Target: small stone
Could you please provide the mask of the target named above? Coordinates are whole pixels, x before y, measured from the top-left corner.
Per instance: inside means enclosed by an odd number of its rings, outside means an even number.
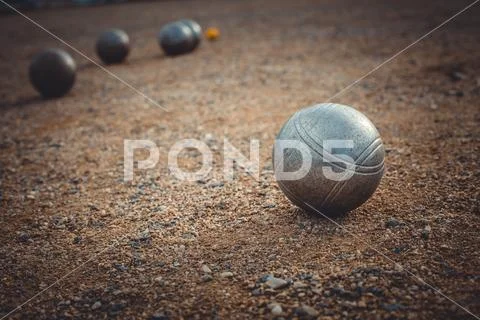
[[[458,81],[466,79],[468,77],[463,73],[458,71],[454,71],[449,74],[449,75],[452,81]]]
[[[405,308],[403,305],[394,303],[395,304],[384,304],[382,305],[383,309],[384,309],[390,312],[393,312],[401,310]]]
[[[18,241],[21,242],[28,242],[30,239],[30,237],[28,233],[24,232],[20,232],[18,237]]]
[[[210,274],[206,274],[202,276],[201,279],[202,282],[209,282],[213,280],[213,278]]]
[[[306,305],[302,305],[301,307],[297,309],[297,313],[301,316],[317,317],[318,315],[318,311],[311,307]]]
[[[431,226],[429,225],[427,225],[422,232],[422,238],[426,240],[429,238],[431,231]]]
[[[231,278],[233,277],[233,273],[228,271],[224,272],[223,272],[219,275],[223,278]]]
[[[321,289],[316,288],[312,289],[312,291],[314,294],[321,295],[323,293],[322,290],[322,289]]]
[[[264,283],[270,279],[274,277],[273,276],[269,274],[265,274],[267,275],[264,275],[257,280],[257,282],[262,283]]]
[[[289,283],[285,280],[278,278],[273,277],[266,281],[266,285],[275,290],[278,289],[282,289],[288,286]]]
[[[224,186],[224,183],[222,182],[214,182],[210,184],[209,187],[214,188],[220,188]]]
[[[271,261],[276,260],[277,256],[275,254],[271,254],[267,257],[269,261]]]
[[[447,91],[447,95],[452,96],[461,97],[465,96],[464,95],[463,91],[459,90],[455,90],[454,89]]]
[[[263,205],[262,204],[262,208],[267,209],[271,208],[275,208],[276,206],[276,204],[272,203],[267,203]]]
[[[293,287],[296,289],[300,289],[307,288],[308,286],[308,285],[302,282],[298,281],[296,281],[295,283],[294,281]]]
[[[110,316],[114,316],[119,314],[125,306],[123,303],[112,303],[109,308],[108,313]]]
[[[206,265],[202,265],[201,270],[203,273],[212,273],[212,270]]]
[[[69,306],[71,304],[70,300],[66,300],[64,301],[60,301],[58,304],[59,307],[64,306]]]
[[[401,222],[398,220],[392,217],[390,218],[389,218],[385,224],[387,228],[393,228],[398,226],[401,225]]]
[[[254,289],[252,292],[252,295],[255,296],[259,296],[263,294],[263,293],[260,289],[256,288],[258,289]]]
[[[150,317],[150,320],[167,320],[169,319],[168,316],[164,315],[166,314],[162,312],[158,312],[154,314]]]
[[[96,301],[91,307],[92,311],[93,310],[99,309],[102,305],[100,301]]]
[[[269,308],[272,314],[275,315],[279,315],[283,313],[283,311],[281,305],[277,303],[271,303],[269,306]]]

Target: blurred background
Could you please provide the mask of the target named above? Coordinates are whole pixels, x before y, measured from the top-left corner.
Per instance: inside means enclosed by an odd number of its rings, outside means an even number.
[[[75,6],[98,5],[114,3],[120,3],[129,1],[129,0],[9,0],[8,3],[13,6],[19,9],[36,9],[47,8],[64,7]],[[12,13],[4,4],[0,4],[0,12],[5,13]],[[130,0],[131,2],[140,0]]]

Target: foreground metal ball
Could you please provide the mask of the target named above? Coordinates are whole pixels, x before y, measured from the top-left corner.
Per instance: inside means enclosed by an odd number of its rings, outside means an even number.
[[[120,63],[124,61],[128,55],[130,50],[130,41],[128,35],[122,30],[116,29],[112,29],[106,31],[101,34],[97,41],[96,46],[96,50],[98,55],[103,62],[107,64]]]
[[[45,97],[48,98],[59,97],[65,95],[73,86],[76,76],[76,64],[72,57],[66,52],[60,49],[48,49],[34,56],[29,68],[29,74],[30,80],[35,89]]]
[[[192,31],[195,37],[194,40],[194,47],[196,47],[200,44],[202,37],[202,29],[200,25],[195,21],[190,19],[184,19],[179,21],[179,22],[186,24]]]
[[[378,132],[375,127],[365,115],[350,107],[337,104],[328,103],[315,105],[297,112],[286,122],[277,136],[274,148],[273,162],[276,178],[280,187],[285,194],[293,203],[306,211],[325,214],[331,216],[341,215],[356,208],[365,202],[374,192],[379,184],[384,171],[384,147]],[[311,156],[311,166],[308,166],[308,155]]]
[[[178,22],[174,22],[166,25],[161,29],[158,35],[158,40],[159,44],[164,51],[168,55],[175,55],[184,54],[192,51],[195,47],[195,36],[191,28],[184,23]]]

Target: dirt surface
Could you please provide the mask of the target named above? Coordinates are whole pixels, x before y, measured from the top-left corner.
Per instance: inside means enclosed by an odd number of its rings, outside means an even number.
[[[131,36],[133,49],[127,63],[109,67],[111,71],[169,109],[165,112],[75,53],[79,68],[75,88],[62,99],[42,100],[28,83],[27,65],[34,54],[46,47],[65,47],[19,15],[0,16],[0,191],[0,316],[30,300],[8,318],[37,319],[168,319],[186,318],[243,319],[247,318],[394,319],[465,319],[474,318],[450,299],[479,316],[480,312],[480,201],[479,197],[480,101],[479,21],[480,5],[472,8],[333,100],[363,111],[380,130],[386,149],[386,173],[377,191],[367,203],[334,223],[299,211],[283,196],[272,176],[271,149],[275,135],[289,116],[299,109],[327,99],[468,4],[464,1],[202,1],[146,2],[88,8],[27,12],[30,17],[93,58],[95,38],[106,27],[123,27]],[[217,26],[222,34],[217,42],[205,42],[192,54],[168,59],[159,50],[155,36],[162,24],[184,16],[194,18],[204,26]],[[208,178],[191,184],[176,180],[167,170],[167,152],[174,143],[183,138],[202,139],[214,149],[215,168]],[[223,137],[248,155],[250,138],[260,139],[262,172],[258,182],[239,167],[232,182],[223,181]],[[123,139],[150,139],[158,145],[161,157],[155,169],[135,171],[134,182],[123,183]],[[198,170],[201,158],[194,152],[184,152],[181,166]],[[147,153],[137,153],[135,158],[141,160]],[[443,297],[428,285],[442,290]],[[412,278],[410,271],[426,282]]]

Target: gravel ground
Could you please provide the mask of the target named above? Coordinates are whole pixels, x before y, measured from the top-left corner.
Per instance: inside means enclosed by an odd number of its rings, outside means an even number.
[[[167,108],[167,112],[153,105],[75,53],[79,68],[75,89],[62,99],[42,101],[28,83],[27,66],[34,53],[46,47],[62,47],[57,41],[18,15],[0,16],[0,193],[0,315],[5,314],[43,290],[9,318],[36,319],[186,319],[305,318],[336,319],[461,319],[474,318],[450,300],[434,291],[426,282],[475,314],[480,314],[480,207],[479,186],[480,114],[479,5],[473,8],[333,100],[363,111],[378,127],[386,147],[386,173],[378,190],[368,202],[336,223],[298,211],[281,192],[272,177],[271,148],[274,137],[286,119],[299,108],[324,101],[468,4],[468,1],[306,1],[198,1],[146,2],[89,8],[44,10],[27,13],[35,20],[93,58],[95,38],[102,29],[123,27],[132,37],[133,49],[127,63],[108,68]],[[204,26],[216,26],[223,32],[217,42],[205,42],[192,54],[168,59],[159,50],[154,36],[165,22],[184,17],[194,18]],[[204,139],[215,151],[215,168],[208,178],[191,184],[178,181],[167,172],[167,151],[181,138]],[[250,138],[260,139],[262,172],[258,181],[239,169],[230,183],[222,180],[223,137],[247,154]],[[155,170],[136,170],[134,181],[123,183],[123,139],[149,139],[157,143],[161,156]],[[200,167],[198,153],[182,153],[182,167],[192,169]],[[412,278],[407,269],[425,281]]]

